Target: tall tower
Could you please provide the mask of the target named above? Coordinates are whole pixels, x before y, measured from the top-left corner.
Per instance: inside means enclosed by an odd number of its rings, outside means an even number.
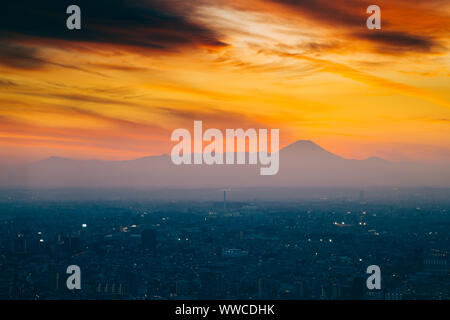
[[[359,200],[362,201],[364,201],[365,197],[365,193],[364,190],[360,190],[359,196]]]
[[[224,190],[223,193],[223,207],[225,211],[226,208],[226,190]]]

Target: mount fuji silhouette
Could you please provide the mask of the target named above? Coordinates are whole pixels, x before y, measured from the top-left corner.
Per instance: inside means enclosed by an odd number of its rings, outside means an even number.
[[[123,161],[77,160],[55,157],[51,157],[14,170],[0,173],[1,186],[48,188],[57,187],[152,188],[185,188],[234,187],[357,187],[380,186],[421,186],[450,187],[450,167],[410,163],[396,163],[373,157],[362,160],[345,159],[324,149],[310,140],[298,140],[279,151],[280,162],[278,174],[271,176],[260,176],[258,165],[174,165],[168,155],[153,156]]]

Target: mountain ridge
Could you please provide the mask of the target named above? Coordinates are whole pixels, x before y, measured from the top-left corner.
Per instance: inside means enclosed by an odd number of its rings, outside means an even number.
[[[347,159],[343,157],[328,151],[314,142],[310,140],[302,140],[300,139],[280,149],[279,152],[294,151],[299,151],[301,147],[305,151],[312,151],[316,153],[321,153],[326,154],[334,157],[343,159],[348,160],[356,160],[360,161],[363,160],[367,160],[371,158],[375,158],[387,161],[381,158],[373,156],[366,159]],[[48,160],[49,161],[57,160],[86,161],[94,161],[109,162],[111,163],[116,162],[133,161],[149,159],[156,158],[170,158],[170,155],[163,153],[162,154],[146,156],[142,157],[124,160],[114,160],[90,159],[74,159],[56,156],[52,156],[39,160],[33,163],[36,163]],[[247,154],[249,152],[244,152]]]
[[[150,156],[128,160],[111,161],[97,160],[74,160],[58,157],[51,157],[11,170],[0,170],[0,186],[22,186],[35,188],[62,187],[93,187],[172,188],[205,188],[226,186],[235,187],[354,187],[377,186],[429,186],[450,187],[450,166],[430,166],[419,164],[390,162],[377,157],[372,157],[360,160],[343,158],[326,150],[309,140],[298,140],[279,150],[279,172],[272,176],[260,176],[261,165],[244,164],[240,165],[174,165],[167,154]]]

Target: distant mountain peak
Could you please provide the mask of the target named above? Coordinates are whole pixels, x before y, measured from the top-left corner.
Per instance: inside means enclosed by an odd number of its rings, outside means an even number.
[[[310,140],[298,140],[288,146],[297,147],[305,147],[316,148],[324,150],[324,149],[312,141]]]
[[[443,186],[448,187],[450,179],[450,169],[446,167],[431,167],[419,164],[400,164],[383,160],[377,157],[371,157],[363,160],[347,159],[329,152],[310,140],[298,140],[280,150],[280,174],[270,177],[260,177],[256,166],[228,166],[224,165],[202,166],[175,166],[167,154],[151,156],[130,160],[77,160],[55,156],[21,167],[0,171],[0,186],[51,187],[107,187],[182,188],[208,188],[226,185],[232,187],[280,187],[355,186],[359,188],[363,186]]]
[[[385,163],[388,162],[388,161],[382,158],[376,156],[373,156],[369,157],[365,159],[366,161],[379,162]]]
[[[289,145],[282,149],[283,153],[295,153],[302,157],[316,157],[325,158],[342,159],[341,157],[330,152],[318,145],[314,142],[310,140],[298,140],[293,143]]]

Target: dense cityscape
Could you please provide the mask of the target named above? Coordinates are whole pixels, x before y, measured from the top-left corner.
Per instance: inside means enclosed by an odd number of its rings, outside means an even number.
[[[359,191],[347,196],[300,199],[296,201],[235,201],[223,190],[223,201],[166,200],[44,200],[15,196],[15,192],[3,193],[0,203],[0,299],[310,299],[450,299],[450,274],[448,250],[450,246],[450,229],[449,202],[418,195],[403,199],[371,199],[369,192]],[[368,290],[366,285],[368,265],[377,265],[381,268],[382,286],[380,290]],[[78,265],[81,270],[81,290],[68,290],[66,284],[68,265]]]

